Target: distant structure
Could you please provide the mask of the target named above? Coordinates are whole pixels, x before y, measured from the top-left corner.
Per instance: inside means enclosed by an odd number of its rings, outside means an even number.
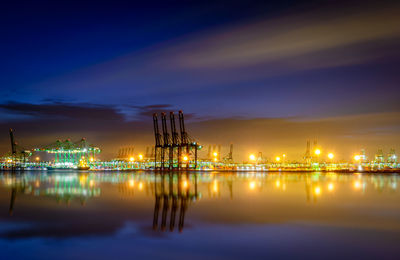
[[[378,150],[375,156],[375,163],[380,164],[380,163],[384,163],[385,161],[383,153],[383,150],[382,149],[378,149]]]
[[[397,157],[395,153],[395,149],[391,148],[393,149],[390,149],[390,151],[387,157],[387,163],[392,164],[396,164],[397,162]]]
[[[11,146],[11,151],[10,153],[6,155],[6,159],[10,162],[12,163],[12,168],[16,167],[18,163],[26,163],[29,158],[32,154],[32,152],[18,145],[18,144],[15,139],[14,134],[14,130],[10,128],[9,131]]]
[[[223,159],[225,163],[233,163],[233,144],[230,144],[230,147],[229,152]]]
[[[34,151],[42,151],[46,152],[50,154],[54,154],[54,166],[56,167],[65,168],[74,167],[79,165],[83,162],[93,161],[96,155],[102,151],[98,148],[93,146],[87,142],[85,138],[83,138],[77,142],[73,142],[69,139],[63,140],[58,140],[53,143],[43,147],[34,149]]]
[[[311,142],[310,140],[307,140],[306,149],[305,156],[304,154],[304,159],[307,164],[311,164],[313,159],[312,153]]]
[[[134,146],[131,146],[127,147],[123,147],[119,148],[117,158],[117,160],[130,160],[128,159],[134,156],[134,151],[135,147]]]
[[[173,112],[170,112],[170,123],[171,135],[168,130],[166,113],[161,113],[162,135],[159,130],[158,119],[157,113],[153,114],[153,122],[155,139],[154,154],[154,165],[155,169],[163,170],[170,169],[188,169],[190,168],[197,169],[197,151],[202,148],[198,143],[191,138],[186,131],[184,121],[184,116],[182,111],[179,111],[179,124],[180,136],[177,131],[175,124],[175,117]]]

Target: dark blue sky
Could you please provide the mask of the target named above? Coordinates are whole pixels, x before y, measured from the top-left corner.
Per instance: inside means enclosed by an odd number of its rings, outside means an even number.
[[[64,125],[57,128],[61,120],[77,125],[74,134],[81,135],[100,130],[104,122],[94,123],[96,130],[86,126],[92,118],[108,121],[119,120],[122,129],[132,122],[144,122],[153,111],[182,109],[196,121],[234,119],[247,120],[255,118],[266,120],[272,118],[293,121],[334,120],[338,118],[355,117],[360,120],[366,116],[380,114],[384,119],[400,113],[399,97],[400,69],[400,7],[396,1],[251,1],[64,1],[9,1],[0,8],[1,38],[0,118],[2,130],[16,124],[26,137],[42,132],[37,124],[48,127],[53,135],[68,136]],[[399,134],[399,123],[388,120],[383,127],[390,130],[390,139],[385,139],[386,145],[399,145],[391,138]],[[307,135],[318,138],[323,134],[318,130]]]

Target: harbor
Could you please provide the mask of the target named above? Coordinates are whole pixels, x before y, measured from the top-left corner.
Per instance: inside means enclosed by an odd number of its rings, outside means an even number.
[[[264,158],[262,152],[248,154],[248,159],[242,162],[235,161],[233,155],[233,144],[229,144],[229,151],[226,155],[221,153],[221,145],[208,145],[208,149],[186,131],[183,111],[179,111],[179,128],[176,127],[174,111],[169,113],[169,121],[166,113],[161,113],[161,131],[160,133],[157,113],[153,115],[154,138],[155,142],[153,146],[147,146],[145,153],[135,151],[134,147],[123,148],[118,151],[115,159],[105,161],[99,160],[100,148],[92,145],[84,138],[74,142],[69,139],[57,141],[51,144],[38,148],[27,149],[17,144],[14,135],[14,130],[10,129],[11,152],[2,157],[0,163],[0,170],[12,171],[37,170],[73,169],[99,171],[129,171],[136,170],[159,171],[195,171],[204,172],[211,171],[224,172],[228,171],[239,172],[306,172],[379,173],[388,174],[400,172],[400,164],[394,149],[390,149],[386,156],[380,148],[372,159],[367,158],[365,148],[348,160],[337,160],[333,152],[322,152],[323,148],[316,141],[312,142],[308,139],[302,160],[291,160],[285,153],[279,154],[272,158]]]

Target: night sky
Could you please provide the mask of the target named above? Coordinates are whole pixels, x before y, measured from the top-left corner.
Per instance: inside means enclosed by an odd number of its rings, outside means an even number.
[[[8,128],[14,127],[19,144],[28,148],[46,145],[58,139],[87,137],[88,141],[104,149],[103,158],[111,158],[120,146],[135,145],[138,152],[146,145],[153,145],[151,113],[155,112],[183,110],[187,116],[189,133],[204,145],[221,144],[225,150],[231,142],[235,144],[235,154],[238,159],[251,152],[262,151],[267,157],[283,152],[296,159],[303,155],[307,139],[318,139],[323,151],[333,151],[341,158],[348,159],[360,149],[367,149],[367,155],[372,156],[379,147],[387,153],[391,147],[400,150],[400,2],[395,1],[228,1],[41,1],[9,1],[2,3],[0,8],[1,40],[0,153],[9,151]]]

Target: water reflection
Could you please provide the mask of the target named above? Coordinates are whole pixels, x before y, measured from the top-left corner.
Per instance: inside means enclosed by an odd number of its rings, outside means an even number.
[[[105,225],[115,224],[113,232],[117,232],[126,221],[143,222],[143,228],[150,227],[153,231],[183,231],[188,213],[192,208],[194,212],[189,219],[192,227],[207,220],[212,222],[237,221],[253,223],[277,221],[274,219],[286,219],[291,221],[306,218],[293,209],[309,211],[308,219],[323,219],[321,213],[315,213],[305,206],[309,204],[325,204],[340,214],[336,219],[345,219],[347,213],[339,205],[347,203],[359,205],[362,200],[366,208],[375,208],[381,204],[386,204],[395,209],[396,214],[400,214],[399,206],[392,204],[393,199],[399,199],[398,187],[399,175],[349,174],[305,174],[283,173],[271,174],[249,173],[242,174],[232,173],[177,173],[157,174],[145,172],[123,173],[99,173],[71,171],[48,173],[27,172],[22,174],[4,173],[0,175],[0,194],[8,193],[9,199],[8,213],[13,216],[22,214],[26,221],[30,221],[30,215],[23,210],[26,206],[30,209],[40,208],[53,214],[67,205],[73,213],[78,209],[74,206],[101,205],[103,215],[97,219],[99,227],[108,221],[117,208],[119,213],[114,216],[116,223],[109,222]],[[96,210],[92,207],[75,214],[90,214]],[[138,208],[134,216],[128,203]],[[49,200],[57,202],[58,206],[47,203]],[[270,215],[269,210],[275,210],[275,214]],[[39,200],[46,197],[46,201]],[[121,198],[128,201],[121,202]],[[50,221],[45,225],[51,225]],[[51,220],[50,216],[45,218]],[[226,203],[231,201],[236,203]]]
[[[351,258],[380,257],[382,252],[391,253],[397,252],[400,229],[400,194],[398,190],[399,175],[360,174],[260,173],[196,173],[191,172],[159,174],[148,172],[129,172],[101,173],[70,171],[55,172],[0,173],[0,249],[11,254],[2,258],[29,258],[40,248],[55,253],[47,258],[72,259],[76,254],[101,259],[128,251],[131,258],[149,258],[148,253],[154,258],[187,258],[196,255],[193,259],[207,259],[205,252],[213,252],[216,258],[240,259],[251,257],[256,259],[279,258],[284,251],[286,258],[325,258],[327,250],[332,258]],[[64,240],[68,242],[69,251],[64,249]],[[182,254],[185,248],[191,254]]]
[[[159,199],[161,204],[168,201],[173,201],[176,197],[180,202],[181,198],[196,201],[202,194],[207,194],[211,198],[220,198],[222,194],[228,193],[230,199],[234,199],[234,185],[238,191],[247,189],[254,193],[262,193],[267,190],[278,192],[289,192],[294,184],[304,183],[305,198],[307,202],[315,201],[326,193],[338,193],[337,186],[350,185],[353,190],[363,193],[369,190],[379,193],[387,191],[395,192],[397,190],[399,175],[349,174],[344,175],[338,174],[295,174],[291,173],[275,174],[247,174],[196,173],[185,173],[181,174],[175,173],[160,174],[140,173],[117,173],[109,174],[69,172],[62,173],[42,173],[0,174],[1,188],[10,188],[13,201],[18,193],[33,196],[42,196],[51,197],[61,203],[69,204],[77,199],[83,206],[89,198],[101,196],[102,186],[106,184],[117,185],[120,193],[134,195],[135,190],[139,192],[145,190],[146,194],[154,196],[155,200]]]
[[[169,230],[174,232],[177,212],[179,215],[178,225],[179,227],[179,231],[182,232],[184,225],[185,214],[191,202],[195,202],[198,198],[197,183],[197,174],[193,175],[194,186],[193,190],[191,189],[189,174],[176,174],[177,180],[174,184],[174,176],[173,172],[168,174],[162,174],[159,176],[160,180],[158,183],[157,178],[158,175],[155,175],[156,179],[154,182],[154,187],[155,201],[153,223],[153,230],[157,230],[159,226],[159,217],[160,207],[162,214],[160,228],[162,232],[166,230],[168,214],[169,212]]]

